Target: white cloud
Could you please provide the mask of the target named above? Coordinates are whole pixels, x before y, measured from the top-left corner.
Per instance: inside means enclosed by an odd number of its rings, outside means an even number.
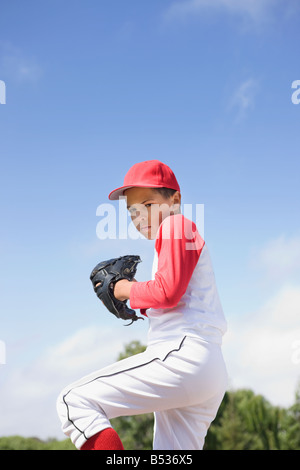
[[[289,238],[282,234],[280,237],[271,240],[261,248],[256,250],[252,254],[251,266],[261,272],[266,283],[272,283],[299,282],[300,278],[300,236],[294,236]]]
[[[64,436],[60,430],[60,425],[56,410],[56,400],[61,390],[69,384],[92,372],[108,365],[116,361],[119,354],[127,343],[133,340],[140,340],[141,344],[146,344],[146,321],[131,328],[125,328],[123,323],[113,320],[112,327],[99,327],[90,326],[78,331],[60,343],[45,351],[41,356],[27,366],[17,367],[11,372],[9,363],[1,369],[6,372],[6,379],[1,385],[0,413],[1,417],[0,426],[0,435],[10,435],[17,434],[25,436],[35,436],[45,439],[53,436],[63,440]]]
[[[239,121],[244,118],[249,111],[254,108],[255,102],[255,98],[257,94],[258,90],[258,81],[252,78],[249,78],[240,84],[235,91],[232,96],[230,100],[229,106],[229,110],[232,110],[236,112],[236,120]]]
[[[228,367],[231,385],[234,388],[249,388],[263,395],[275,405],[290,406],[294,401],[296,387],[300,376],[300,287],[286,287],[281,289],[256,312],[250,312],[247,316],[231,319],[228,333],[224,339],[224,352]]]
[[[186,0],[184,1],[177,1],[171,4],[165,14],[166,19],[173,20],[183,19],[208,12],[217,13],[215,12],[226,13],[247,19],[253,22],[258,23],[269,18],[270,11],[270,7],[277,3],[277,0],[207,0]]]
[[[250,264],[255,280],[253,287],[269,297],[260,308],[239,318],[231,318],[229,324],[229,331],[224,340],[224,348],[229,366],[232,386],[236,388],[245,387],[252,388],[257,392],[262,394],[273,403],[284,406],[290,406],[294,401],[294,395],[300,377],[300,237],[295,235],[291,237],[283,236],[270,240],[262,247],[256,247],[252,250]]]

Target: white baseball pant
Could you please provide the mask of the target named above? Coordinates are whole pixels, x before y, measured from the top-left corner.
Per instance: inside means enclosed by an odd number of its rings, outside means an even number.
[[[74,383],[62,391],[57,402],[57,408],[63,431],[79,450],[86,440],[102,430],[111,426],[109,419],[121,416],[128,416],[153,412],[155,416],[153,450],[201,450],[210,424],[215,417],[227,387],[227,374],[220,346],[197,338],[186,337],[176,342],[162,343],[148,347],[146,351],[104,368]]]

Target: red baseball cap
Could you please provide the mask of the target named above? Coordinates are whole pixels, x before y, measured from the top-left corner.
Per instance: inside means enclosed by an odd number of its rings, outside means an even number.
[[[111,200],[116,200],[121,196],[122,196],[125,190],[134,187],[162,188],[163,187],[176,190],[180,192],[180,188],[176,178],[172,170],[165,164],[157,160],[148,160],[150,161],[145,161],[134,164],[129,170],[125,176],[123,186],[111,191],[108,197]]]

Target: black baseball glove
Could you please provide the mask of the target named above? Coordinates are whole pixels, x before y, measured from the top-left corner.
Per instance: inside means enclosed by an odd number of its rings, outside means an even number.
[[[135,321],[143,318],[137,316],[135,311],[127,306],[127,300],[121,301],[114,296],[114,286],[116,282],[122,279],[133,280],[136,273],[138,263],[141,262],[141,258],[136,255],[127,255],[101,262],[95,266],[90,276],[94,289],[99,299],[102,301],[106,308],[118,318],[132,321],[127,326],[131,325]]]

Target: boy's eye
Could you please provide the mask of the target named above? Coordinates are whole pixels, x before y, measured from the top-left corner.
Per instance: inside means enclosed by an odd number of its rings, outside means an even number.
[[[152,203],[148,203],[146,204],[140,204],[138,208],[134,207],[130,207],[129,209],[129,213],[132,215],[136,214],[137,212],[141,212],[145,206],[146,208],[151,207]]]
[[[128,209],[129,213],[132,218],[136,218],[143,215],[146,216],[148,216],[148,209],[155,203],[146,203],[148,204],[140,203],[142,204],[137,204],[136,207],[132,206],[129,208]]]

